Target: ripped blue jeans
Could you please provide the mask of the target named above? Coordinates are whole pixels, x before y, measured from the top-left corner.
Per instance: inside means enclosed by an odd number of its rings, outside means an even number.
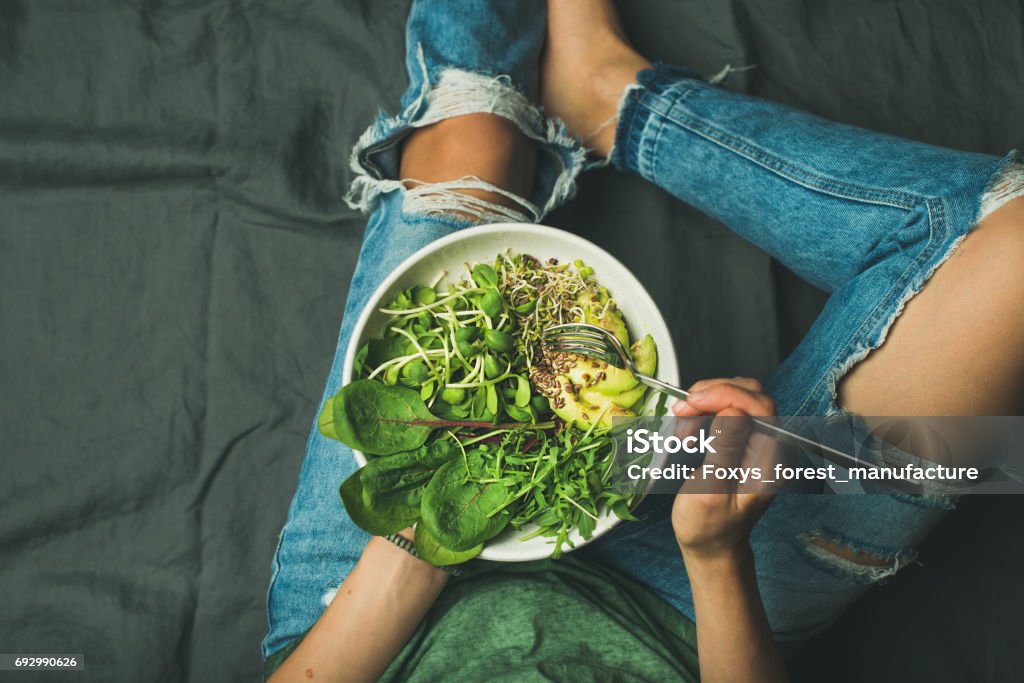
[[[764,382],[783,416],[837,414],[836,384],[847,370],[880,344],[901,309],[983,216],[1024,192],[1024,168],[1015,152],[1003,159],[942,149],[830,122],[776,104],[712,87],[687,70],[658,66],[642,73],[622,98],[611,161],[618,170],[635,173],[726,224],[832,297],[800,347]],[[351,161],[357,174],[348,201],[371,213],[323,397],[337,392],[352,325],[378,283],[412,252],[440,237],[475,224],[502,221],[537,221],[573,195],[577,174],[593,162],[559,122],[546,120],[536,106],[538,61],[544,35],[545,3],[538,0],[510,3],[482,0],[414,3],[408,24],[408,68],[411,82],[398,117],[381,116],[357,144]],[[869,587],[913,560],[916,545],[954,504],[943,497],[877,493],[858,495],[784,495],[777,497],[752,534],[759,586],[773,631],[780,640],[800,640],[824,628]],[[338,495],[339,484],[357,467],[348,447],[319,435],[314,418],[297,489],[272,564],[265,657],[312,627],[370,538],[347,517]],[[516,210],[469,198],[452,190],[468,187],[497,189],[473,177],[429,186],[398,177],[399,143],[410,131],[448,117],[486,111],[513,121],[540,149],[534,194],[515,198]],[[643,522],[623,524],[577,552],[639,580],[693,620],[692,595],[669,518],[671,496],[649,504]],[[820,538],[883,558],[881,566],[862,565],[840,558],[814,542]]]

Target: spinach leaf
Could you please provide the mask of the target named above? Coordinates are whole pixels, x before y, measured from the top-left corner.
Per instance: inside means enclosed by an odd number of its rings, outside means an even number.
[[[372,511],[365,504],[361,476],[363,468],[350,475],[340,487],[340,495],[345,508],[353,522],[362,529],[373,535],[386,535],[400,531],[410,526],[416,522],[419,513],[409,515],[409,511],[397,511],[393,516],[390,512]]]
[[[461,459],[455,458],[439,468],[425,489],[421,502],[421,525],[443,545],[455,551],[466,551],[500,533],[510,521],[509,511],[500,509],[507,499],[507,490],[502,482],[479,482],[468,476],[465,466]]]
[[[336,438],[350,447],[372,455],[388,455],[417,448],[423,444],[436,424],[437,419],[429,411],[417,391],[402,386],[387,386],[373,380],[356,380],[341,388],[333,399],[333,430]]]
[[[419,518],[421,498],[425,487],[439,467],[449,459],[451,449],[447,441],[440,441],[413,451],[402,452],[369,460],[362,470],[360,478],[364,506],[373,514],[402,519]]]
[[[340,440],[333,426],[334,416],[333,407],[334,397],[328,397],[325,401],[322,409],[318,416],[318,428],[321,434],[327,437],[336,440]]]
[[[421,523],[416,525],[414,541],[417,553],[425,561],[435,566],[451,565],[465,562],[479,555],[485,545],[481,543],[465,551],[455,551],[445,547],[427,530],[426,526]]]
[[[408,342],[403,338],[383,338],[381,339],[372,339],[365,345],[366,351],[366,363],[368,367],[374,368],[388,361],[403,355],[405,355],[406,346]]]

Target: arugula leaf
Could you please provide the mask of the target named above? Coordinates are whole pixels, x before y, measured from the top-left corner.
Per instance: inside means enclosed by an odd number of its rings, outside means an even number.
[[[365,504],[361,476],[363,469],[359,469],[347,478],[340,487],[339,492],[345,508],[349,516],[355,524],[372,535],[386,535],[400,531],[408,527],[416,522],[418,514],[408,516],[405,511],[398,511],[393,515],[387,511],[371,511]]]
[[[582,513],[579,517],[577,526],[580,534],[585,539],[590,539],[596,527],[596,523],[594,519],[588,515]]]
[[[628,499],[616,499],[611,505],[611,509],[620,519],[628,521],[640,521],[637,517],[633,515],[630,509]]]
[[[435,566],[453,565],[465,562],[479,555],[484,546],[482,542],[466,551],[455,551],[445,547],[429,532],[424,524],[420,523],[416,525],[414,541],[417,553],[425,561]]]
[[[508,497],[504,483],[498,482],[479,482],[469,477],[462,461],[457,457],[439,468],[425,489],[421,502],[421,523],[441,544],[455,551],[466,551],[500,533],[508,523],[510,516],[506,510],[499,510]]]

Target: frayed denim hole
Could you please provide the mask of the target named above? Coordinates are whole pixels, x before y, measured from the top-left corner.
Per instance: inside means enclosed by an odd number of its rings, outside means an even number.
[[[817,532],[800,534],[798,538],[803,555],[815,566],[839,578],[856,583],[872,585],[883,583],[903,568],[916,560],[917,552],[912,549],[891,550],[856,541],[840,533]],[[846,549],[873,561],[869,563],[864,563],[838,555],[828,545]]]
[[[388,172],[392,169],[397,169],[400,158],[400,150],[402,142],[413,132],[414,128],[401,128],[379,142],[369,146],[359,152],[357,163],[368,175],[379,180],[393,180],[397,178],[397,171]],[[391,158],[381,159],[386,153]]]
[[[976,223],[950,241],[943,254],[936,260],[935,253],[949,238],[949,226],[946,220],[946,211],[942,197],[923,200],[928,213],[930,236],[909,267],[901,273],[891,288],[857,330],[856,337],[836,358],[831,368],[807,398],[798,412],[802,414],[823,388],[827,395],[826,416],[854,415],[837,404],[839,383],[852,369],[885,342],[891,329],[908,304],[924,287],[937,270],[954,254]],[[879,320],[884,316],[884,321],[879,326]]]
[[[467,176],[460,179],[437,183],[423,183],[413,180],[404,180],[402,216],[407,220],[415,218],[443,219],[457,225],[463,221],[470,225],[485,223],[518,222],[537,222],[538,210],[525,199],[474,176]],[[491,192],[504,197],[523,208],[519,210],[463,192],[469,189]]]
[[[326,591],[321,597],[321,603],[325,608],[330,606],[337,594],[340,588],[340,584],[339,586],[333,588]]]
[[[629,170],[637,168],[638,162],[638,142],[642,135],[642,131],[646,123],[645,119],[650,117],[650,109],[646,115],[641,113],[642,101],[646,91],[641,83],[627,88],[618,106],[619,116],[612,147],[609,153],[608,160],[614,167],[620,170]]]
[[[985,192],[981,197],[977,222],[980,222],[1007,203],[1015,199],[1024,197],[1024,156],[1017,150],[1013,150],[1000,161],[995,172],[990,179]]]
[[[926,200],[932,232],[931,238],[915,260],[915,265],[926,268],[923,273],[916,274],[910,283],[906,284],[893,312],[885,323],[876,339],[858,343],[846,356],[831,369],[825,379],[827,389],[831,397],[826,415],[851,414],[836,403],[838,385],[842,378],[886,340],[889,331],[910,300],[922,290],[937,270],[953,256],[970,233],[989,215],[1008,202],[1024,196],[1024,155],[1013,149],[997,163],[987,183],[986,190],[978,199],[978,210],[975,218],[962,233],[955,236],[938,259],[929,264],[934,252],[942,242],[950,237],[944,201],[940,197]],[[877,308],[865,325],[873,324],[875,315],[882,309],[887,307],[887,300]],[[806,409],[815,392],[801,406],[801,411]]]
[[[911,495],[903,492],[887,489],[882,492],[897,500],[922,508],[951,511],[956,509],[958,497],[927,492],[920,495]]]
[[[480,222],[469,218],[452,213],[439,212],[432,214],[428,213],[414,214],[403,214],[403,222],[405,227],[413,229],[419,227],[428,228],[441,227],[446,232],[454,232],[480,225]]]
[[[410,124],[414,127],[424,127],[448,118],[475,113],[486,113],[501,117],[514,124],[526,138],[537,144],[540,152],[557,170],[550,189],[537,205],[520,197],[511,197],[525,209],[514,218],[506,216],[501,219],[522,222],[537,222],[544,215],[571,197],[575,191],[575,179],[582,170],[586,160],[586,149],[570,135],[564,123],[556,119],[545,119],[539,107],[531,102],[512,83],[510,78],[504,75],[492,76],[450,67],[440,71],[433,86],[426,94],[425,107],[420,118]],[[503,216],[504,211],[491,211],[498,216]]]
[[[620,138],[624,131],[629,130],[629,124],[636,116],[631,112],[635,111],[636,103],[643,88],[640,84],[633,83],[625,88],[617,106],[615,114],[603,124],[587,139],[591,139],[614,124],[615,128],[612,145],[606,158],[591,165],[595,168],[600,168],[612,164],[618,166],[614,160],[618,157],[617,150]]]
[[[858,459],[870,465],[899,468],[909,464],[926,467],[937,463],[905,451],[886,441],[866,424],[860,416],[833,403],[833,408],[827,417],[831,419],[843,418],[837,421],[841,424],[851,425],[857,450],[853,453]],[[859,482],[864,493],[885,495],[921,508],[951,510],[956,509],[956,502],[962,492],[952,484],[948,484],[943,480],[927,480],[920,483],[921,493],[917,495],[899,491],[884,481],[864,480]]]
[[[531,202],[516,201],[527,209],[510,218],[501,211],[487,211],[483,222],[500,219],[521,222],[536,222],[544,215],[571,197],[575,192],[575,179],[586,165],[586,149],[568,133],[562,121],[544,118],[539,108],[528,100],[512,83],[508,76],[482,74],[451,67],[438,71],[432,83],[424,71],[424,85],[417,99],[397,117],[382,115],[365,131],[354,147],[350,159],[350,166],[355,175],[344,201],[352,208],[365,212],[373,211],[381,193],[398,189],[402,183],[377,160],[387,154],[394,154],[398,142],[416,128],[425,127],[446,119],[469,114],[486,113],[504,118],[512,123],[529,139],[537,143],[541,152],[557,170],[549,192],[538,208]]]

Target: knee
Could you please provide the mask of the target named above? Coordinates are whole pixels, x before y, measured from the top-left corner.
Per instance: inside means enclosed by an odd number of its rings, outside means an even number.
[[[407,212],[451,212],[478,222],[507,220],[532,221],[538,219],[536,208],[525,198],[533,186],[537,147],[512,122],[497,115],[481,113],[457,116],[415,130],[403,141],[399,173],[407,192],[405,207]]]

